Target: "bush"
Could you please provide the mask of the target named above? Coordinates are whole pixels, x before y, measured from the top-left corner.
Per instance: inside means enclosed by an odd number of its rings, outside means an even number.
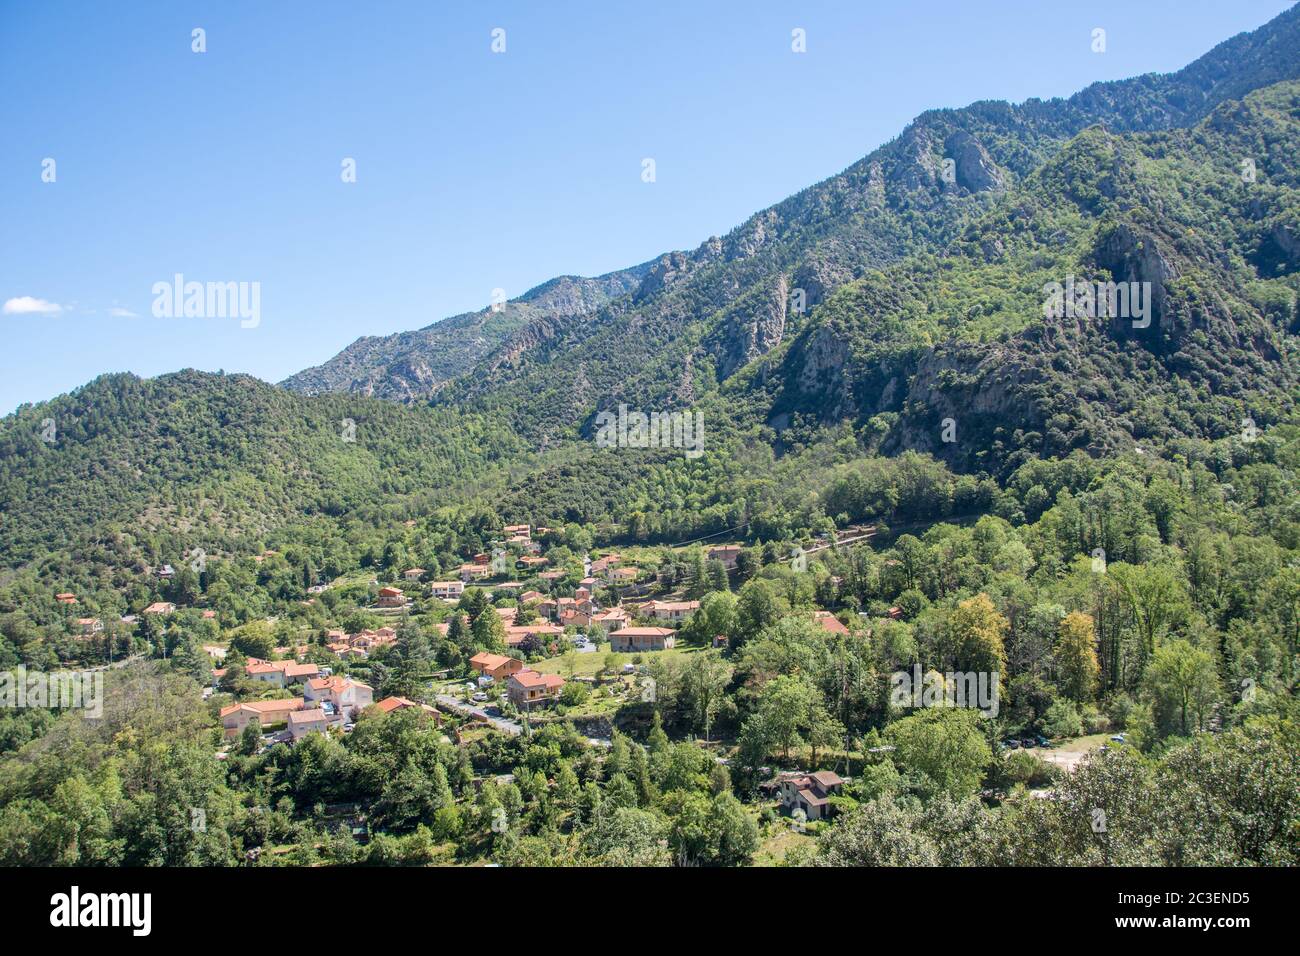
[[[1004,757],[1001,770],[1010,784],[1020,784],[1030,787],[1040,787],[1049,784],[1053,778],[1053,768],[1034,754],[1021,750],[1009,751]]]
[[[1086,704],[1081,709],[1081,717],[1085,733],[1090,734],[1102,733],[1108,731],[1111,725],[1110,719],[1094,705]]]
[[[590,693],[585,684],[571,681],[564,684],[560,694],[560,702],[566,706],[577,706],[586,702]]]
[[[1064,699],[1060,699],[1052,703],[1044,717],[1043,722],[1044,733],[1048,736],[1054,738],[1082,736],[1083,730],[1083,721],[1074,703]]]

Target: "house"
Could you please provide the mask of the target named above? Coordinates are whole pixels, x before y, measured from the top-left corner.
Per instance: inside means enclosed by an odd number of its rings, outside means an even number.
[[[317,704],[328,702],[335,713],[347,717],[352,717],[363,708],[373,703],[373,690],[370,686],[350,678],[338,676],[316,678],[308,681],[304,690],[304,696],[307,702]]]
[[[492,576],[494,573],[490,564],[463,564],[459,570],[459,575],[462,581],[467,583],[473,580],[480,580]]]
[[[708,548],[707,553],[707,560],[716,560],[723,564],[724,568],[730,570],[735,568],[738,557],[742,549],[738,546],[727,545]]]
[[[164,580],[171,580],[175,575],[175,570],[170,564],[166,564],[156,570],[157,577]]]
[[[465,584],[462,580],[432,582],[430,586],[432,597],[450,601],[458,600],[464,592]]]
[[[684,620],[700,608],[700,601],[671,602],[655,600],[642,605],[639,609],[641,614],[661,620],[679,622]]]
[[[585,584],[581,584],[575,591],[575,599],[579,601],[590,601],[592,597],[592,589]]]
[[[611,568],[607,571],[606,576],[608,582],[615,585],[624,584],[629,584],[635,581],[639,573],[639,569],[632,567],[621,567],[617,568]]]
[[[530,590],[522,593],[519,597],[519,602],[521,606],[533,603],[537,603],[542,601],[544,597],[542,593],[535,590]]]
[[[176,605],[169,602],[154,602],[144,609],[142,613],[148,615],[162,615],[174,613],[176,609]]]
[[[506,627],[506,645],[516,648],[532,638],[538,639],[541,643],[545,643],[548,638],[560,636],[564,633],[563,628],[548,624],[539,623],[530,625],[510,626]]]
[[[224,733],[227,738],[238,736],[251,721],[256,720],[264,727],[287,721],[288,714],[304,709],[304,698],[290,698],[277,700],[248,702],[232,704],[220,711]]]
[[[288,729],[292,740],[296,742],[311,732],[325,732],[328,725],[328,717],[324,710],[317,708],[312,708],[290,713],[288,717]]]
[[[425,569],[416,567],[409,569],[403,572],[403,576],[406,581],[417,582],[427,573]]]
[[[729,643],[729,637],[726,635],[714,635],[712,642],[712,646],[715,648],[726,648]]]
[[[319,666],[314,663],[301,663],[296,660],[283,662],[285,678],[288,684],[301,683],[319,676]]]
[[[396,631],[391,628],[382,628],[378,630],[365,630],[349,636],[345,639],[351,650],[357,652],[361,656],[368,656],[370,652],[396,643]]]
[[[437,723],[441,723],[441,718],[436,709],[428,705],[416,702],[403,697],[391,696],[379,701],[374,705],[387,714],[399,709],[418,708],[427,714],[431,715]]]
[[[828,798],[841,792],[843,780],[832,771],[819,771],[808,774],[796,771],[780,774],[775,780],[766,785],[764,789],[775,789],[783,808],[792,813],[801,810],[808,821],[818,820],[830,815],[834,810]]]
[[[55,598],[58,603],[70,605],[78,603],[75,594],[68,592],[62,592],[55,595]]]
[[[301,683],[319,675],[319,666],[313,663],[304,664],[289,660],[265,661],[249,657],[245,670],[248,678],[268,683],[282,688],[294,683]]]
[[[246,663],[245,672],[250,679],[271,684],[278,687],[284,687],[286,682],[284,676],[283,662],[270,662],[255,658],[249,658]]]
[[[584,609],[575,606],[566,608],[560,611],[558,617],[558,623],[564,627],[586,628],[592,623],[592,612],[588,609]]]
[[[532,555],[525,555],[516,560],[516,568],[527,571],[532,571],[549,564],[549,560],[543,557]]]
[[[524,665],[521,661],[507,656],[482,652],[471,657],[470,664],[473,669],[481,674],[491,677],[495,680],[500,680],[523,669]]]
[[[508,538],[514,536],[518,536],[529,537],[531,533],[531,526],[528,524],[506,525],[502,533]]]
[[[379,589],[378,595],[377,606],[385,608],[399,608],[405,606],[407,601],[403,593],[400,589],[392,587],[383,587]]]
[[[104,626],[101,620],[97,618],[80,618],[76,621],[80,631],[80,637],[92,637],[97,634],[103,632]]]
[[[616,607],[592,615],[592,622],[602,628],[606,634],[628,626],[631,619],[627,612],[620,607]]]
[[[830,612],[825,610],[821,610],[814,613],[814,621],[822,626],[827,632],[835,634],[848,634],[850,630]]]
[[[207,609],[201,612],[201,617],[206,620],[213,620],[217,618],[217,613],[215,610]]]
[[[541,674],[528,668],[510,675],[507,686],[508,697],[518,709],[527,710],[536,705],[549,703],[557,698],[565,682],[560,676],[552,674]]]
[[[610,633],[611,647],[613,651],[631,653],[669,649],[675,647],[675,631],[669,628],[653,627],[625,627]]]
[[[902,609],[897,606],[893,606],[888,609],[887,614],[888,617],[893,620],[898,620],[902,618],[903,614]]]

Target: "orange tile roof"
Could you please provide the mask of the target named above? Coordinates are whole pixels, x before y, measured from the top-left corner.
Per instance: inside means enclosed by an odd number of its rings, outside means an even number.
[[[470,659],[470,663],[479,665],[487,669],[494,669],[508,663],[514,659],[507,656],[494,654],[486,652],[482,652],[475,655]]]
[[[566,682],[558,675],[552,674],[541,674],[528,668],[511,675],[511,680],[518,683],[526,688],[547,687],[545,688],[560,687]]]
[[[260,714],[302,710],[305,703],[304,698],[292,698],[264,701],[256,701],[233,704],[221,710],[220,716],[224,717],[241,709],[248,709]]]

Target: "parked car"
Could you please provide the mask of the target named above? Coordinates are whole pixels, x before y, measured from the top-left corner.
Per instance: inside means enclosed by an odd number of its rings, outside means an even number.
[[[1051,742],[1046,738],[1040,735],[1036,739],[1039,747],[1047,748],[1051,748]]]
[[[1035,747],[1035,740],[1032,738],[1027,737],[1020,740],[1021,746],[1027,749]]]
[[[1012,750],[1019,749],[1020,745],[1019,740],[1014,739],[1010,739],[1004,742],[1004,746]]]
[[[475,702],[483,702],[487,701],[488,697],[485,693],[479,692],[473,695],[472,700]]]
[[[1110,736],[1110,740],[1113,742],[1120,743],[1126,743],[1126,738],[1125,734],[1121,733]]]

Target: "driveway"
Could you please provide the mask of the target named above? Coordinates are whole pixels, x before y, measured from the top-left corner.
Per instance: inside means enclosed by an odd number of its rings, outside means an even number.
[[[520,735],[523,731],[522,724],[502,718],[491,717],[481,708],[473,706],[448,695],[438,694],[435,698],[439,705],[467,717],[484,722],[505,733],[515,736]]]

